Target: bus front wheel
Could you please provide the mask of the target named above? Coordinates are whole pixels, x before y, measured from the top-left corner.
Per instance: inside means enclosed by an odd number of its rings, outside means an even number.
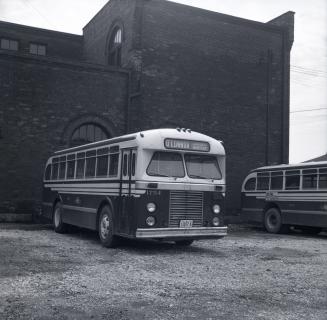
[[[62,206],[60,202],[57,202],[54,209],[53,214],[53,221],[54,231],[57,233],[66,233],[68,228],[67,224],[63,223],[62,218]]]
[[[114,235],[114,228],[113,215],[111,210],[108,206],[104,206],[101,210],[98,223],[98,227],[99,237],[101,242],[104,247],[111,248],[116,247],[118,243],[117,236]]]
[[[270,208],[265,212],[264,221],[264,226],[267,232],[276,234],[279,233],[286,233],[288,230],[288,226],[282,224],[282,217],[280,211],[276,208]]]

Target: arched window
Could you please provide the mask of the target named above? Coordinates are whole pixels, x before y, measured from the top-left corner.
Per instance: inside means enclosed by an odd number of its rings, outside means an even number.
[[[71,147],[80,145],[94,142],[104,140],[109,138],[108,134],[103,128],[96,124],[88,123],[80,126],[76,129],[74,131],[71,137],[71,139],[70,143]]]
[[[119,66],[121,65],[121,61],[122,41],[122,30],[120,27],[116,27],[113,31],[111,37],[110,36],[108,55],[108,64],[114,66]]]

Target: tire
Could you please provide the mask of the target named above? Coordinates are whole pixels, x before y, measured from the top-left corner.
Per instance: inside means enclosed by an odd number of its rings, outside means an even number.
[[[175,241],[175,244],[179,246],[190,246],[193,242],[195,240],[177,240],[179,241]]]
[[[287,233],[289,230],[289,226],[287,225],[283,225],[282,222],[282,217],[280,212],[279,209],[275,208],[270,208],[265,212],[264,219],[264,226],[267,232],[277,234],[283,233]]]
[[[101,244],[105,247],[109,248],[113,248],[117,246],[118,244],[118,240],[117,236],[114,235],[114,225],[113,214],[109,206],[104,206],[101,210],[99,217],[98,224],[98,231]]]
[[[62,207],[61,202],[57,202],[54,209],[53,214],[53,221],[54,231],[61,234],[66,233],[68,230],[68,225],[62,222]]]
[[[319,234],[322,230],[323,229],[319,227],[303,226],[305,227],[300,227],[300,229],[303,233],[311,235],[315,235]]]

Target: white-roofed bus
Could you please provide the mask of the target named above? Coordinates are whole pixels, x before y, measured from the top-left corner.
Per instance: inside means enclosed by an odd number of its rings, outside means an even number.
[[[208,136],[185,129],[156,129],[127,135],[55,152],[47,161],[44,177],[43,201],[41,214],[52,221],[56,232],[65,233],[70,225],[97,230],[102,244],[107,247],[116,246],[120,237],[147,239],[171,240],[181,245],[190,245],[193,240],[224,237],[227,233],[227,228],[224,224],[223,216],[225,209],[225,151],[222,143]]]
[[[242,189],[242,214],[244,222],[251,222],[263,224],[266,230],[271,233],[283,233],[288,231],[291,226],[302,230],[308,233],[319,233],[322,229],[327,228],[327,162],[313,162],[307,163],[287,165],[269,166],[258,168],[250,172],[243,182]]]

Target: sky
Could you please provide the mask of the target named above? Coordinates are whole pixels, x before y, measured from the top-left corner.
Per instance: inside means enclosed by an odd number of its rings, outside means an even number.
[[[177,2],[193,6],[262,22],[266,22],[288,11],[295,11],[295,38],[291,55],[290,143],[290,163],[299,162],[317,157],[327,153],[327,6],[326,0],[198,0],[173,0]],[[0,0],[0,20],[71,33],[82,34],[82,29],[87,23],[105,4],[108,0]]]

